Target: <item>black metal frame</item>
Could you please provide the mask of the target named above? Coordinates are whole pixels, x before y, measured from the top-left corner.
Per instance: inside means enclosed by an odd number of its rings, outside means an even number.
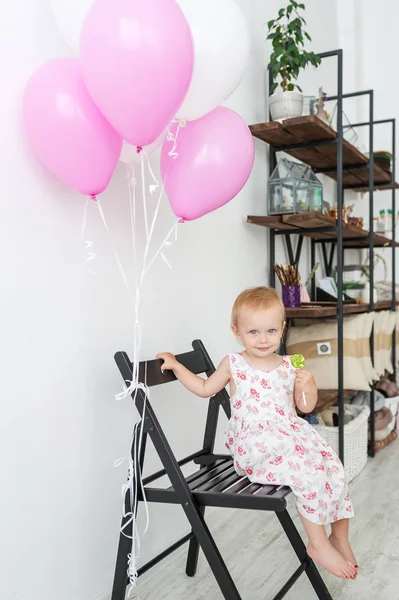
[[[138,500],[143,501],[142,484],[147,501],[181,505],[193,530],[138,570],[139,577],[185,543],[190,542],[185,573],[189,576],[195,576],[201,547],[220,588],[223,597],[227,600],[242,600],[204,519],[206,506],[212,506],[271,511],[275,513],[289,540],[300,562],[300,566],[279,591],[273,600],[282,600],[303,572],[307,574],[318,598],[324,600],[333,600],[314,563],[307,554],[305,546],[286,508],[286,497],[291,492],[289,488],[251,484],[248,479],[236,474],[231,456],[213,454],[220,406],[227,417],[231,417],[230,400],[225,389],[209,400],[208,412],[202,449],[180,461],[177,461],[145,392],[141,388],[136,395],[136,406],[142,418],[132,446],[132,456],[137,456],[137,441],[143,426],[142,436],[143,444],[140,450],[140,466],[142,472],[147,439],[149,435],[163,464],[163,469],[137,482]],[[126,536],[131,535],[132,527],[123,519],[124,534],[120,535],[119,545],[111,600],[124,600],[128,582],[127,571],[131,540]],[[178,360],[194,373],[210,375],[216,370],[201,340],[193,341],[193,351],[178,356]],[[140,364],[140,381],[145,381],[148,387],[174,381],[175,377],[172,372],[161,373],[161,360]],[[132,365],[126,353],[118,352],[114,357],[125,382],[132,381]],[[180,467],[192,462],[201,468],[188,477],[184,476]],[[170,479],[171,488],[148,487],[164,475]],[[126,499],[126,508],[130,507],[129,492]]]
[[[374,91],[370,90],[343,94],[343,53],[341,49],[318,54],[323,59],[337,57],[337,95],[328,98],[337,101],[337,138],[330,140],[293,144],[285,146],[270,146],[269,155],[269,176],[277,165],[276,152],[299,148],[308,148],[327,145],[337,145],[337,167],[333,169],[319,169],[319,173],[337,172],[337,203],[338,217],[336,227],[307,229],[306,232],[269,229],[269,242],[270,246],[269,259],[270,286],[274,288],[276,282],[274,269],[276,236],[284,235],[290,264],[299,264],[304,234],[332,232],[336,233],[336,238],[318,240],[311,238],[311,269],[316,265],[316,245],[320,243],[324,267],[327,276],[331,275],[336,250],[338,302],[337,309],[338,382],[338,400],[339,414],[343,416],[344,406],[344,374],[343,365],[344,343],[343,327],[344,323],[343,302],[343,276],[344,256],[342,211],[344,191],[343,182],[343,144],[344,140],[343,111],[343,99],[369,96],[369,121],[352,125],[352,127],[369,126],[369,159],[367,164],[351,166],[349,170],[369,167],[369,222],[370,288],[370,311],[374,311],[374,162],[374,126],[388,123],[392,123],[392,209],[393,215],[392,238],[392,310],[396,311],[396,277],[395,230],[396,194],[395,184],[396,178],[396,119],[374,120]],[[370,395],[371,426],[370,455],[375,456],[375,426],[374,387]],[[344,418],[339,418],[339,457],[344,463]],[[394,368],[394,376],[396,380],[396,330],[393,331],[392,356]],[[295,257],[292,248],[291,235],[299,235],[299,240]],[[370,337],[370,348],[371,358],[374,363],[374,330]],[[313,277],[311,291],[312,300],[316,297],[315,279]],[[269,70],[269,90],[273,84],[272,74]],[[364,249],[364,246],[352,246],[348,249]],[[327,254],[327,244],[331,244],[329,256]],[[352,240],[345,240],[357,242],[357,238]]]

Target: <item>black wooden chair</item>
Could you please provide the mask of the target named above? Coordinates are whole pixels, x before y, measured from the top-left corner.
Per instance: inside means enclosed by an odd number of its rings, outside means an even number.
[[[142,445],[139,459],[142,470],[148,434],[165,468],[145,478],[142,482],[148,502],[154,502],[181,505],[192,528],[191,533],[185,536],[139,569],[140,576],[185,543],[189,542],[186,573],[189,577],[196,574],[200,546],[226,600],[242,600],[204,519],[205,507],[210,506],[237,509],[249,509],[271,511],[275,512],[301,564],[272,600],[278,600],[284,597],[302,573],[306,573],[319,599],[333,600],[314,563],[308,556],[302,539],[286,509],[286,498],[290,493],[290,488],[255,484],[236,474],[231,456],[214,454],[214,445],[220,405],[230,419],[230,405],[228,393],[224,389],[209,400],[203,447],[197,452],[179,461],[175,457],[150,403],[143,390],[139,390],[136,399],[136,405],[142,417]],[[119,544],[112,596],[111,600],[124,600],[127,586],[128,555],[131,549],[131,540],[121,534]],[[178,360],[194,373],[209,376],[214,372],[215,368],[201,341],[193,341],[193,351],[177,356]],[[149,387],[174,381],[175,377],[172,372],[161,373],[161,362],[155,360],[140,364],[140,381],[145,381]],[[132,380],[132,365],[126,353],[119,352],[114,356],[125,383]],[[164,488],[148,487],[166,474],[172,487]],[[194,463],[200,467],[195,473],[187,477],[182,473],[181,466]],[[137,455],[135,444],[141,435],[137,430],[131,456]],[[126,527],[127,519],[123,519],[122,526]],[[126,497],[126,502],[129,507],[130,499]],[[140,490],[140,484],[135,488]]]

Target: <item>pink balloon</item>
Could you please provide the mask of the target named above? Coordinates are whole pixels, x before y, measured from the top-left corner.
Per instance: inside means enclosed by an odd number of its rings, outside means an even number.
[[[175,0],[97,0],[91,9],[84,24],[80,44],[82,62],[89,91],[100,110],[126,141],[136,146],[147,146],[156,140],[176,114],[187,93],[193,73],[193,44],[190,30],[182,11]]]
[[[85,85],[81,65],[77,59],[69,58],[60,58],[45,63],[34,73],[26,88],[23,105],[23,113],[26,132],[32,148],[42,163],[55,175],[69,185],[85,195],[97,195],[106,189],[116,167],[122,147],[122,139],[101,114],[89,95]]]
[[[172,142],[166,141],[162,147],[161,164],[162,176],[170,204],[175,215],[187,221],[197,219],[217,209],[232,200],[244,186],[252,170],[254,159],[254,142],[249,128],[238,114],[228,108],[220,107],[198,120],[187,123],[186,127],[179,130],[176,149],[177,158],[170,157]]]

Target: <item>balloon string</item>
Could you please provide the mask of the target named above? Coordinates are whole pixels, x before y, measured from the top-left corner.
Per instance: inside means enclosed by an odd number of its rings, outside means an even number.
[[[84,265],[88,267],[87,269],[90,274],[96,275],[95,271],[88,265],[96,258],[96,254],[92,250],[93,246],[93,242],[90,240],[85,240],[85,236],[87,223],[87,215],[89,200],[87,199],[84,207],[84,211],[81,232],[81,238],[84,243],[84,249],[86,256],[84,263]]]
[[[140,481],[140,489],[146,516],[146,523],[143,535],[147,532],[149,525],[149,517],[148,504],[142,479],[139,457],[143,439],[144,428],[140,426],[140,433],[138,437],[138,429],[141,419],[134,427],[132,442],[133,451],[129,458],[128,479],[122,490],[123,502],[122,514],[127,520],[121,531],[123,535],[127,535],[125,529],[131,525],[132,533],[132,546],[131,553],[128,558],[128,575],[131,586],[130,594],[135,588],[138,577],[136,565],[140,554],[140,538],[136,518],[139,501],[139,491],[138,486]],[[148,387],[144,384],[139,383],[139,356],[142,336],[141,331],[142,326],[138,319],[138,314],[140,298],[140,291],[136,284],[135,310],[133,361],[132,380],[129,387],[134,388],[133,401],[136,405],[136,399],[139,388],[143,390],[145,395],[145,403],[149,393]],[[135,204],[135,195],[136,182],[133,168],[132,178],[129,182],[129,192],[132,229],[132,240],[135,263],[137,264],[135,228],[136,221]],[[130,298],[131,294],[130,287],[117,250],[114,244],[110,241],[118,267]],[[102,207],[98,201],[98,208],[103,224],[108,236],[110,236],[110,231]],[[82,227],[82,237],[85,233],[87,218],[87,204],[86,202]],[[126,511],[126,495],[129,491],[130,497],[130,510]],[[118,460],[115,465],[120,465],[124,461]],[[117,395],[115,399],[120,399],[121,395]],[[146,406],[144,403],[144,414]]]
[[[135,230],[136,216],[136,186],[137,182],[135,172],[135,167],[133,163],[130,167],[128,164],[128,180],[129,202],[129,208],[131,228],[132,239],[133,261],[133,273],[135,284],[135,288],[137,288],[138,275],[137,270],[137,261],[136,238]]]
[[[159,187],[159,182],[156,176],[155,175],[150,163],[149,158],[147,153],[144,149],[143,151],[143,155],[145,160],[146,160],[147,166],[148,169],[153,181],[153,184],[150,184],[149,187],[151,195],[155,195],[154,194]]]
[[[142,269],[140,280],[142,284],[147,271],[147,265],[148,255],[150,248],[150,246],[152,239],[160,208],[162,200],[164,194],[166,177],[165,177],[157,202],[153,216],[150,229],[144,254]]]
[[[130,296],[130,289],[127,278],[117,251],[115,246],[110,239],[111,244],[115,257],[119,269],[124,283],[126,287],[129,298]],[[110,234],[108,225],[100,203],[98,200],[97,204],[101,218],[103,222],[104,227],[108,235]]]
[[[174,135],[168,125],[167,130],[167,140],[172,142],[173,143],[172,148],[169,153],[169,156],[174,160],[178,159],[177,147],[177,143],[179,134],[181,127],[181,125],[179,121],[176,132]]]
[[[177,228],[182,219],[178,219],[169,232],[166,237],[148,263],[148,258],[165,188],[165,184],[172,158],[178,157],[176,153],[178,130],[174,140],[174,154],[170,154],[168,167],[152,217],[150,226],[148,218],[148,206],[145,181],[145,163],[147,163],[152,182],[151,194],[160,186],[151,168],[145,151],[140,148],[141,158],[142,187],[144,218],[146,240],[140,277],[136,244],[137,237],[136,202],[136,181],[134,167],[128,178],[130,219],[132,231],[132,245],[134,264],[135,285],[134,304],[134,324],[132,366],[132,380],[125,382],[124,390],[116,396],[116,400],[121,400],[131,395],[135,405],[139,390],[144,394],[145,401],[151,396],[146,383],[146,371],[143,384],[140,380],[139,368],[143,326],[139,318],[142,287],[145,277],[159,255],[171,267],[162,251],[177,240]],[[123,535],[127,535],[126,529],[131,526],[132,549],[128,559],[128,574],[131,590],[135,589],[138,577],[136,565],[140,554],[140,536],[137,524],[137,514],[139,502],[139,495],[144,501],[146,517],[146,523],[143,535],[147,532],[149,525],[149,517],[148,506],[142,481],[139,457],[143,439],[144,427],[139,428],[140,420],[134,427],[132,443],[132,453],[129,458],[128,479],[122,490],[123,504],[123,514],[126,521],[121,531]],[[112,243],[113,250],[122,276],[130,295],[129,285],[116,249]],[[103,212],[99,204],[99,208],[105,228],[109,232]],[[130,494],[129,511],[126,510],[126,493]],[[115,464],[120,465],[123,461],[119,459]]]
[[[134,427],[131,447],[133,451],[129,458],[128,479],[122,489],[123,503],[123,516],[128,519],[121,530],[123,535],[127,535],[125,529],[131,525],[132,535],[127,537],[132,538],[132,546],[131,553],[128,558],[128,571],[129,581],[134,589],[138,577],[136,565],[140,552],[140,536],[138,531],[136,518],[139,500],[138,482],[140,482],[141,494],[145,509],[146,519],[145,533],[149,526],[149,516],[148,505],[142,480],[139,458],[143,437],[143,427],[140,428],[140,435],[136,434],[142,418]],[[149,397],[149,390],[145,383],[139,382],[139,358],[142,339],[142,324],[138,321],[141,287],[136,283],[136,290],[134,302],[135,317],[133,339],[132,372],[132,382],[125,382],[125,390],[116,396],[117,401],[132,395],[134,405],[136,405],[137,394],[140,389],[144,392],[145,398]],[[132,229],[132,242],[134,251],[136,255],[136,242],[135,187],[136,183],[134,173],[129,183],[130,191],[129,195]],[[131,290],[116,247],[111,240],[111,245],[123,280],[127,289],[129,300],[131,296]],[[109,236],[109,228],[100,203],[98,203],[99,211],[106,231]],[[129,491],[130,497],[130,510],[126,512],[126,495]],[[124,461],[119,460],[114,464],[119,465]]]
[[[143,153],[141,153],[141,164],[142,186],[142,193],[143,207],[144,219],[146,236],[147,240],[147,244],[148,244],[149,232],[148,219],[147,210],[147,206],[145,188],[145,168],[144,162]]]
[[[128,479],[122,490],[123,502],[123,514],[127,520],[122,530],[122,534],[126,535],[126,528],[131,526],[132,534],[132,545],[131,552],[128,558],[128,576],[132,589],[136,587],[137,577],[137,563],[140,553],[140,537],[137,526],[137,514],[139,498],[138,482],[140,482],[142,496],[146,514],[146,524],[144,534],[149,528],[149,518],[148,507],[142,482],[139,456],[142,445],[143,427],[140,428],[140,436],[138,437],[138,423],[134,430],[132,444],[133,454],[129,459]],[[129,200],[133,255],[135,267],[135,286],[134,309],[135,314],[133,342],[132,365],[132,381],[125,381],[125,388],[121,393],[116,395],[116,400],[121,400],[131,395],[135,405],[138,391],[143,390],[145,398],[149,397],[149,391],[146,385],[139,381],[140,352],[142,339],[142,325],[139,319],[141,291],[144,277],[144,258],[143,262],[141,276],[137,278],[138,272],[136,241],[136,180],[133,166],[133,170],[129,179]],[[144,163],[146,159],[145,153],[141,151],[141,161],[142,183],[144,217],[146,236],[146,243],[143,257],[147,257],[159,209],[161,194],[155,210],[151,225],[151,231],[149,230],[148,221]],[[130,493],[130,511],[126,513],[126,493]],[[120,259],[118,263],[122,274]],[[150,172],[154,180],[155,176]]]
[[[151,260],[149,267],[147,267],[148,254],[155,226],[160,208],[161,202],[165,191],[165,187],[171,164],[171,160],[178,158],[178,153],[176,152],[178,136],[180,129],[180,122],[177,128],[176,135],[173,135],[168,126],[167,131],[167,138],[169,141],[173,140],[173,147],[169,154],[169,160],[165,175],[162,182],[162,186],[153,217],[146,247],[144,254],[143,267],[140,280],[143,282],[145,276],[155,259],[163,249],[163,245],[157,253],[155,257]],[[163,259],[170,268],[172,268],[162,253],[161,255]],[[143,154],[146,158],[149,166],[149,161],[147,155],[144,150]],[[151,169],[150,172],[157,183],[158,183]],[[168,235],[166,239],[168,239]]]
[[[177,231],[178,225],[184,222],[180,217],[175,223],[171,229],[163,242],[155,253],[149,264],[146,268],[144,275],[148,275],[147,274],[157,258],[162,252],[163,248],[171,245],[177,241]],[[173,236],[174,239],[171,242],[170,238]]]

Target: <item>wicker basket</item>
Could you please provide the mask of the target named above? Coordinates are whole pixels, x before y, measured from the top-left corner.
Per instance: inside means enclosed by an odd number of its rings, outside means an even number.
[[[354,419],[344,426],[344,440],[345,470],[348,483],[360,473],[367,463],[368,449],[368,420],[370,413],[370,408],[366,406],[351,406],[351,411],[358,414]],[[332,427],[321,425],[312,425],[328,443],[338,455],[339,450],[339,436],[338,427]],[[334,411],[338,413],[338,409],[333,408]]]

